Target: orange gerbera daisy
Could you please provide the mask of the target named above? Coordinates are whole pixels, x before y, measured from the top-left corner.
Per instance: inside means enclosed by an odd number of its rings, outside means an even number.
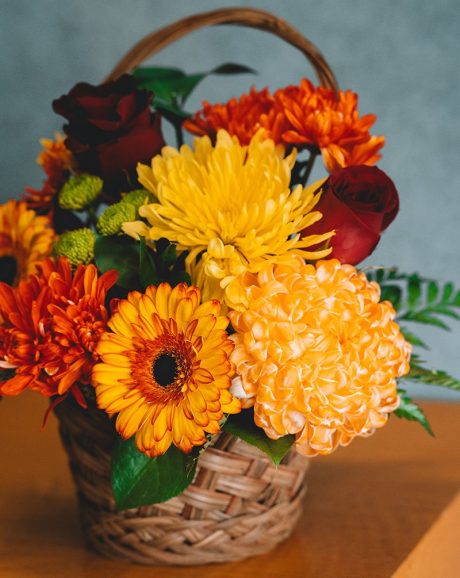
[[[66,147],[64,143],[65,139],[64,135],[56,133],[55,140],[47,139],[41,139],[40,143],[43,147],[43,149],[37,158],[37,163],[41,165],[47,177],[43,184],[42,189],[26,188],[24,199],[27,203],[28,207],[44,212],[49,211],[52,207],[52,201],[65,182],[69,173],[74,167],[74,160],[72,154]]]
[[[379,150],[384,146],[384,137],[370,135],[369,130],[376,120],[375,115],[366,115],[360,118],[357,108],[358,96],[350,91],[339,91],[337,95],[333,90],[321,87],[315,87],[308,79],[303,79],[299,86],[290,86],[277,90],[272,96],[266,88],[259,92],[253,88],[248,95],[244,94],[238,99],[233,98],[228,103],[211,105],[205,101],[202,109],[184,123],[184,127],[192,133],[214,137],[219,129],[225,129],[232,135],[237,135],[242,144],[247,144],[261,127],[265,129],[266,135],[280,145],[292,145],[309,148],[314,153],[321,153],[327,169],[331,172],[337,168],[357,164],[374,165],[380,158]]]
[[[246,274],[239,280],[246,296],[246,307],[242,312],[230,312],[231,322],[236,332],[233,336],[236,346],[231,358],[240,377],[235,379],[232,390],[242,398],[245,407],[254,406],[255,422],[271,438],[276,439],[287,434],[295,434],[297,451],[308,456],[331,453],[338,445],[347,445],[356,436],[368,436],[386,423],[388,415],[400,405],[395,380],[408,372],[411,347],[404,339],[394,321],[395,313],[390,302],[379,302],[380,288],[376,283],[371,283],[351,265],[341,265],[338,260],[321,261],[314,266],[305,264],[302,259],[293,256],[291,264],[277,265],[269,264],[257,274]]]
[[[112,271],[98,277],[95,265],[79,266],[73,275],[70,264],[64,257],[57,262],[47,258],[38,267],[39,273],[22,282],[16,289],[0,282],[0,334],[2,338],[0,345],[0,368],[12,370],[12,376],[0,383],[0,395],[17,395],[27,388],[37,391],[46,397],[59,396],[62,400],[70,391],[83,406],[84,400],[78,386],[82,384],[89,384],[93,365],[97,359],[95,347],[100,335],[106,328],[108,313],[104,304],[108,290],[116,281],[116,273]]]
[[[25,202],[12,200],[0,206],[0,280],[14,285],[36,271],[37,263],[49,255],[55,236],[50,219],[44,216],[37,216],[34,210],[28,210]]]
[[[234,368],[229,360],[233,345],[226,333],[228,318],[219,315],[221,305],[217,300],[208,301],[200,305],[200,290],[182,283],[174,288],[163,282],[158,287],[150,286],[144,294],[133,292],[119,304],[116,312],[108,323],[114,333],[103,333],[96,350],[103,361],[94,367],[93,378],[99,407],[110,413],[118,413],[116,429],[125,440],[135,434],[138,449],[153,457],[164,454],[172,443],[185,453],[206,442],[206,434],[217,434],[220,430],[219,423],[225,413],[239,413],[241,404],[229,391]]]

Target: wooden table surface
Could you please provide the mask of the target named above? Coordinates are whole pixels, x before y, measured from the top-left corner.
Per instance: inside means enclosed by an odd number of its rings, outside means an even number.
[[[424,403],[425,408],[437,436],[433,440],[416,424],[392,418],[388,426],[368,439],[358,440],[329,457],[314,459],[308,477],[309,486],[303,517],[292,537],[269,554],[238,563],[203,567],[175,568],[142,567],[105,559],[85,548],[79,528],[74,494],[65,456],[58,439],[55,417],[51,417],[45,431],[39,430],[45,403],[38,395],[25,394],[17,398],[3,399],[0,405],[0,578],[76,578],[87,577],[108,578],[142,578],[146,577],[177,578],[217,578],[233,576],[240,578],[386,578],[392,575],[460,488],[460,453],[457,448],[460,437],[460,404]]]

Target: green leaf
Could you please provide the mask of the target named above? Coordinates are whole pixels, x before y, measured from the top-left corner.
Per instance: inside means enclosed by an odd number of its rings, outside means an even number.
[[[125,236],[97,236],[95,244],[95,262],[99,270],[103,273],[114,268],[118,273],[118,278],[117,285],[129,290],[139,289],[139,243],[133,239]]]
[[[450,331],[450,327],[443,321],[432,315],[431,315],[424,311],[409,311],[404,314],[398,317],[398,321],[402,320],[416,322],[422,324],[434,326],[447,331]]]
[[[233,63],[226,63],[208,71],[188,74],[177,68],[149,67],[141,67],[133,71],[138,86],[150,90],[154,93],[154,104],[157,108],[169,111],[170,113],[181,114],[179,111],[198,84],[210,75],[214,74],[223,75],[249,73],[254,73],[254,70],[246,66]],[[188,113],[180,112],[188,116]]]
[[[395,285],[386,285],[381,287],[381,299],[382,301],[386,300],[391,302],[396,311],[399,309],[403,296],[402,290],[399,286]]]
[[[209,73],[219,75],[250,74],[257,74],[256,70],[249,67],[248,66],[229,62],[231,63],[225,63],[215,68]]]
[[[230,415],[222,428],[222,430],[238,437],[259,449],[270,457],[275,465],[279,465],[284,457],[290,450],[295,440],[295,435],[287,435],[277,440],[273,440],[267,437],[263,429],[256,426],[254,422],[254,413],[252,409],[248,409],[234,415]]]
[[[420,303],[422,290],[421,287],[421,282],[420,277],[416,274],[412,274],[414,275],[409,276],[407,285],[408,295],[408,299],[407,301],[409,308],[413,308]]]
[[[112,488],[118,510],[120,510],[167,501],[185,490],[193,480],[197,462],[196,453],[186,455],[173,446],[163,455],[156,458],[149,458],[138,450],[134,442],[134,438],[127,440],[120,440],[114,450],[112,457]]]
[[[410,343],[415,346],[421,347],[421,348],[425,349],[429,349],[428,345],[425,342],[412,332],[407,329],[408,328],[402,327],[400,325],[400,330],[405,339]]]
[[[460,391],[460,380],[452,376],[448,373],[442,370],[435,370],[426,368],[418,364],[412,363],[409,374],[403,377],[403,380],[448,388],[453,390]]]
[[[397,390],[401,398],[400,406],[395,410],[394,415],[400,418],[409,420],[416,421],[421,424],[424,428],[430,435],[434,437],[434,434],[424,413],[422,409],[407,395],[405,390]]]
[[[139,256],[139,276],[141,289],[144,290],[151,285],[157,285],[160,283],[154,258],[151,251],[147,246],[144,237],[140,237]]]

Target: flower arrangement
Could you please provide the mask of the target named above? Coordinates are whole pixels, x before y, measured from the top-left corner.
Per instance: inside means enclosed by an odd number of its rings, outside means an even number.
[[[460,295],[450,282],[441,288],[436,281],[379,267],[355,268],[370,255],[399,211],[399,196],[393,181],[377,167],[385,137],[370,134],[376,116],[358,112],[358,94],[315,85],[309,79],[275,91],[252,89],[224,103],[205,103],[194,115],[185,110],[186,97],[207,74],[248,73],[250,68],[228,63],[208,73],[189,74],[177,69],[142,67],[98,86],[80,83],[52,103],[54,111],[66,119],[62,134],[44,141],[38,160],[46,175],[41,189],[28,188],[21,201],[11,200],[0,207],[0,395],[17,395],[29,388],[50,399],[50,411],[70,403],[104,412],[117,440],[113,448],[112,489],[119,509],[163,502],[184,491],[193,480],[197,462],[218,434],[227,432],[262,450],[278,465],[291,450],[305,456],[325,455],[384,426],[392,415],[417,421],[432,432],[422,410],[398,384],[398,380],[460,388],[460,382],[442,371],[428,369],[413,350],[426,346],[405,323],[425,323],[446,329],[444,317],[458,318]],[[321,159],[327,175],[318,182],[306,185],[315,159]],[[166,144],[161,128],[164,121],[174,125],[178,145]],[[195,136],[192,144],[184,144],[184,131]]]

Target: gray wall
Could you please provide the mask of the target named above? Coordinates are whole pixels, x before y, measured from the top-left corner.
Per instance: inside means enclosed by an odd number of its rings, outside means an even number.
[[[60,119],[51,113],[50,102],[80,80],[98,83],[126,50],[144,34],[186,14],[228,5],[253,6],[272,11],[292,22],[320,47],[337,75],[342,88],[350,88],[360,93],[360,112],[375,112],[379,117],[374,132],[386,135],[387,141],[380,167],[387,171],[397,184],[402,202],[400,214],[369,261],[374,264],[393,265],[444,281],[452,279],[460,286],[460,258],[458,252],[460,239],[459,106],[460,6],[458,0],[309,0],[210,1],[134,0],[0,0],[1,153],[0,157],[1,199],[18,196],[26,185],[39,185],[42,175],[33,162],[39,149],[38,139],[60,128]],[[227,27],[195,33],[157,56],[154,63],[180,66],[189,71],[205,70],[227,60],[250,64],[260,72],[257,76],[205,81],[188,108],[195,109],[203,97],[211,100],[224,99],[247,90],[250,83],[274,88],[295,82],[310,71],[302,56],[280,41],[260,32]],[[434,346],[426,357],[435,365],[460,375],[460,322],[452,332],[424,331]],[[424,394],[439,396],[448,395],[439,389],[431,392],[424,388]]]

